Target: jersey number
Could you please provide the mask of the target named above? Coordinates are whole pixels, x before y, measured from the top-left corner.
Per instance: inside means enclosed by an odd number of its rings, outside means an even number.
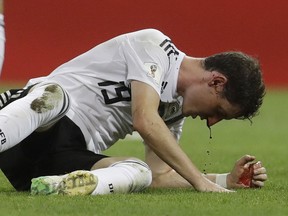
[[[106,105],[107,104],[111,104],[116,103],[122,101],[131,101],[131,89],[125,86],[123,81],[119,82],[107,81],[103,82],[97,84],[100,86],[104,86],[108,88],[106,89],[102,89],[101,92],[103,96]],[[108,96],[108,92],[107,90],[111,91],[112,90],[113,92],[113,88],[116,94],[116,97],[112,97],[112,98]]]

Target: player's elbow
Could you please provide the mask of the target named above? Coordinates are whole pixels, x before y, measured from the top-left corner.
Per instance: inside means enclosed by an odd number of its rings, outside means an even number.
[[[148,124],[146,119],[145,119],[144,115],[136,114],[134,114],[133,117],[133,129],[139,133],[140,133],[140,134],[144,132],[147,124]]]
[[[154,121],[152,115],[145,112],[146,111],[140,111],[142,112],[137,112],[133,113],[133,126],[134,130],[138,132],[142,137],[145,136],[149,135],[153,129]]]

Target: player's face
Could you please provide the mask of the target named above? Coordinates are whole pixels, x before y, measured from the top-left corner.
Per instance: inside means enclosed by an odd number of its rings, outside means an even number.
[[[222,97],[219,92],[216,92],[214,87],[209,86],[199,85],[197,86],[192,86],[188,88],[183,96],[184,101],[183,102],[183,112],[184,116],[190,116],[193,118],[199,117],[203,120],[207,120],[207,126],[211,126],[224,119],[232,119],[238,116],[240,112],[240,107],[230,104],[227,99]]]

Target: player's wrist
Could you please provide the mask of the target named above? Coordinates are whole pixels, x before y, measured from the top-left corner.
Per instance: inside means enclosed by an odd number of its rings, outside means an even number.
[[[227,186],[227,178],[229,173],[226,173],[222,174],[216,174],[215,183],[225,188],[229,188]]]

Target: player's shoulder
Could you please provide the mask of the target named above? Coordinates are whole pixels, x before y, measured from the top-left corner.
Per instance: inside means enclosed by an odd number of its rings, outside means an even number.
[[[145,29],[138,31],[141,32],[144,34],[148,35],[152,37],[163,37],[163,36],[165,37],[164,33],[157,29],[149,28],[150,29]]]
[[[149,29],[145,29],[137,31],[133,33],[134,37],[138,39],[138,40],[145,41],[153,42],[154,43],[159,44],[164,41],[162,40],[168,39],[168,36],[167,36],[162,32],[161,31],[156,29],[151,28]]]

